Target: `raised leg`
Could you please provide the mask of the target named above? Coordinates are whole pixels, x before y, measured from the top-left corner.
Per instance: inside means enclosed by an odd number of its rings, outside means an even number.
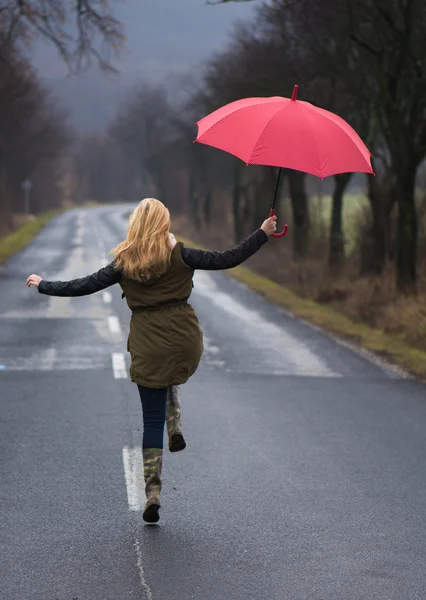
[[[169,443],[169,448],[170,452],[177,452],[185,449],[186,443],[183,436],[182,429],[181,412],[180,391],[178,386],[171,386],[168,388],[167,399],[166,421]]]

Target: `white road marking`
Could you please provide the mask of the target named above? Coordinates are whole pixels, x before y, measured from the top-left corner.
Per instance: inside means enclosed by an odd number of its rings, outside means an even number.
[[[225,366],[225,361],[220,358],[220,348],[212,343],[210,339],[207,335],[203,335],[203,340],[204,350],[203,355],[203,359],[207,365],[213,367],[217,368],[221,368]]]
[[[42,370],[49,370],[47,371],[53,370],[54,366],[57,356],[57,349],[53,347],[49,348],[40,350],[39,358],[40,364],[39,369]]]
[[[108,316],[108,324],[111,332],[114,333],[120,333],[121,329],[119,320],[117,316]]]
[[[81,218],[77,218],[77,227],[73,241],[73,244],[79,246],[82,244],[83,240],[83,222]]]
[[[110,363],[108,359],[111,355],[106,351],[104,343],[100,344],[91,343],[90,348],[79,345],[65,343],[58,346],[42,349],[35,347],[30,349],[26,348],[26,354],[20,356],[10,352],[10,347],[4,346],[0,346],[0,370],[2,365],[9,371],[53,371],[88,370],[105,369],[110,368]]]
[[[127,372],[124,354],[120,353],[112,353],[112,362],[114,377],[116,379],[127,379]]]
[[[143,464],[142,451],[140,447],[136,447],[132,448],[125,446],[122,452],[128,501],[129,509],[133,511],[139,511],[143,509],[146,501],[144,478],[143,473]]]
[[[94,294],[80,298],[48,296],[48,307],[40,301],[35,300],[32,308],[35,317],[44,316],[59,318],[76,317],[86,317],[96,319],[107,316],[106,308],[100,294]],[[67,281],[84,276],[97,271],[100,267],[96,255],[87,254],[84,250],[83,246],[76,246],[66,256],[66,264],[61,270],[46,274],[46,279],[53,280]]]
[[[137,561],[137,565],[142,588],[145,596],[146,596],[146,600],[153,600],[152,592],[148,585],[146,581],[143,567],[142,562],[142,555],[139,542],[136,538],[134,546],[136,551]]]
[[[218,367],[224,367],[225,365],[225,361],[221,360],[208,360],[207,363],[209,366]]]
[[[104,291],[102,295],[103,300],[105,304],[107,304],[111,303],[112,299],[112,296],[110,292],[106,291]]]
[[[212,344],[211,340],[205,334],[203,337],[204,351],[205,353],[210,354],[217,355],[220,353],[220,349],[216,345]]]

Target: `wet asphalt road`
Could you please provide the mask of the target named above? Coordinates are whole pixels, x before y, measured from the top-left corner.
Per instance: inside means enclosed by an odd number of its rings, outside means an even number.
[[[205,333],[205,354],[199,371],[182,390],[184,426],[188,447],[182,454],[165,454],[161,520],[159,526],[145,526],[142,521],[141,413],[136,386],[129,381],[126,342],[130,314],[118,286],[85,298],[50,298],[25,287],[25,278],[34,271],[47,279],[69,279],[91,273],[107,263],[105,253],[125,236],[124,206],[71,211],[53,220],[26,249],[8,262],[0,273],[0,596],[1,600],[285,600],[424,600],[426,596],[426,387],[412,380],[404,380],[346,348],[323,333],[297,321],[222,274],[196,273],[193,301]]]

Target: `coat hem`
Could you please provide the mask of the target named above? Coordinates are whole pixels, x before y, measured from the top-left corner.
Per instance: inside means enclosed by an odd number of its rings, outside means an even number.
[[[153,380],[148,381],[141,378],[136,378],[131,376],[130,379],[131,382],[141,386],[156,389],[161,389],[184,384],[188,381],[189,377],[185,379],[181,379],[169,380],[168,382],[152,381]]]

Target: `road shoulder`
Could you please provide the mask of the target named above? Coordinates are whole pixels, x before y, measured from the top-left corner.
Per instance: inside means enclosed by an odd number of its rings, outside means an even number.
[[[271,302],[283,308],[287,312],[311,325],[318,327],[348,344],[352,349],[361,353],[378,363],[396,372],[399,376],[406,377],[414,376],[422,381],[426,381],[426,352],[409,346],[396,336],[390,335],[382,331],[352,320],[331,308],[307,299],[302,298],[287,288],[276,283],[254,272],[249,268],[241,266],[225,272],[235,279],[246,285]],[[188,246],[206,249],[181,235],[176,235],[177,239]]]

